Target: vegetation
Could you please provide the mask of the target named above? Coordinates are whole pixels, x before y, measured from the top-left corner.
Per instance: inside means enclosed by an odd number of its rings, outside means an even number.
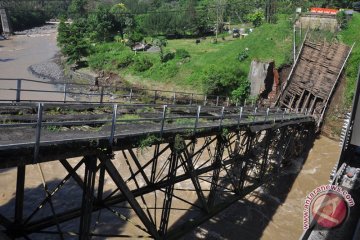
[[[148,134],[150,135],[148,135],[144,138],[139,141],[139,149],[141,149],[141,151],[142,151],[149,148],[150,147],[157,142],[161,141],[161,139],[154,135]]]
[[[80,52],[82,56],[76,59],[79,60],[89,54],[87,59],[89,67],[95,70],[103,70],[124,75],[135,75],[159,83],[168,83],[189,88],[209,94],[232,95],[234,99],[239,100],[246,98],[249,90],[249,84],[247,78],[250,63],[252,59],[267,60],[275,60],[278,67],[289,62],[291,49],[291,25],[286,16],[280,16],[276,25],[266,23],[256,29],[246,39],[234,39],[229,35],[223,34],[224,40],[220,40],[216,45],[211,43],[211,39],[201,40],[200,44],[196,44],[194,39],[181,39],[167,40],[163,38],[146,38],[160,47],[160,54],[139,52],[136,54],[122,42],[95,42],[89,51]],[[62,41],[62,34],[59,33],[58,43],[61,47]],[[72,49],[73,45],[67,44]]]
[[[360,25],[360,13],[355,13],[350,21],[349,21],[347,29],[343,30],[338,35],[338,39],[346,44],[350,46],[354,43],[356,43],[354,47],[345,70],[346,78],[346,87],[345,96],[347,105],[350,106],[352,102],[353,97],[356,86],[355,87],[358,72],[360,60],[360,45],[357,43],[360,43],[360,36],[358,33],[358,29]]]
[[[256,59],[264,61],[274,60],[278,68],[291,62],[292,22],[288,14],[283,15],[269,16],[270,11],[275,1],[267,1],[263,0],[249,1],[222,0],[146,1],[109,1],[105,4],[88,0],[73,0],[68,9],[67,15],[75,19],[73,24],[67,25],[62,22],[59,28],[58,43],[70,63],[81,63],[86,60],[90,68],[120,74],[131,83],[134,77],[150,82],[190,89],[208,94],[225,95],[231,95],[234,100],[243,100],[248,97],[249,90],[248,73],[251,60]],[[304,1],[278,0],[279,11],[293,13],[295,7],[324,6],[332,6],[343,7],[349,5],[353,1]],[[226,24],[231,20],[235,24],[254,28],[246,39],[233,39],[226,31],[232,28]],[[130,49],[136,42],[151,43],[161,49],[159,53],[134,52]],[[348,27],[347,20],[342,13],[337,16],[343,30]],[[270,24],[265,21],[270,19],[274,24]],[[90,6],[94,6],[92,11],[88,11]],[[208,35],[215,36],[210,39]]]

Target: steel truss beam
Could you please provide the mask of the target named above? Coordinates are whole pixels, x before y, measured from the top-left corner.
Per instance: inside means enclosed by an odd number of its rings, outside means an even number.
[[[93,236],[143,236],[135,232],[114,233],[94,231],[97,225],[92,217],[94,212],[99,211],[99,216],[96,222],[101,222],[101,211],[109,212],[119,220],[119,225],[130,224],[143,231],[144,235],[157,239],[175,239],[189,231],[276,176],[292,157],[307,150],[303,142],[311,143],[314,137],[315,127],[313,122],[305,122],[300,124],[270,125],[266,128],[253,129],[249,127],[238,129],[228,129],[224,128],[207,135],[183,135],[179,134],[174,137],[158,141],[144,153],[139,154],[140,145],[127,146],[114,154],[110,148],[99,149],[91,155],[85,155],[83,159],[75,160],[60,159],[59,161],[64,170],[65,176],[53,189],[49,189],[42,173],[46,196],[35,209],[23,209],[25,178],[25,166],[19,166],[18,171],[14,219],[8,218],[0,214],[0,223],[9,237],[31,237],[32,233],[58,234],[62,239],[69,235],[78,235],[80,239],[89,239]],[[72,178],[83,194],[79,206],[59,212],[56,208],[41,217],[35,218],[47,204],[54,206],[53,202],[59,192],[66,188],[65,183]],[[64,231],[63,224],[80,217],[80,223],[72,233]],[[113,182],[115,187],[107,190],[109,181]],[[185,214],[176,214],[186,208]],[[131,214],[124,212],[132,210]]]

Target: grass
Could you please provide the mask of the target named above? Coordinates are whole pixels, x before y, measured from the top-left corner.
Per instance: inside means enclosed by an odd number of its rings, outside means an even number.
[[[360,13],[355,12],[350,22],[349,23],[348,28],[340,32],[337,37],[342,42],[350,46],[354,43],[356,43],[354,47],[351,55],[348,61],[347,66],[345,70],[346,78],[346,86],[345,95],[347,108],[351,105],[355,90],[356,86],[356,80],[359,66],[360,62],[360,36],[359,32],[360,24]]]
[[[160,62],[159,53],[147,53],[140,52],[136,55],[129,50],[119,46],[119,43],[108,43],[97,46],[98,52],[89,57],[89,63],[97,69],[101,68],[111,72],[116,72],[123,76],[125,80],[131,83],[148,87],[171,90],[184,90],[198,93],[203,92],[202,81],[207,70],[213,66],[220,68],[234,69],[238,69],[242,71],[244,75],[248,75],[250,64],[253,59],[265,61],[275,60],[277,68],[291,61],[292,30],[292,26],[286,15],[280,16],[277,24],[269,24],[265,23],[243,39],[233,39],[231,35],[225,34],[225,41],[220,37],[215,45],[211,40],[214,37],[209,37],[197,44],[195,43],[195,39],[185,39],[169,40],[164,52],[174,52],[178,49],[183,49],[189,52],[191,56],[190,59],[183,59],[175,58],[165,63]],[[135,70],[134,63],[139,56],[149,58],[153,65],[147,70],[140,72]],[[237,56],[248,48],[248,58],[240,62]]]
[[[121,116],[116,119],[118,120],[131,120],[140,119],[140,116],[135,114],[121,114],[123,115],[119,115]]]
[[[165,63],[160,62],[159,53],[154,53],[140,52],[135,55],[130,49],[125,47],[118,43],[111,43],[99,44],[97,47],[98,51],[89,57],[89,63],[93,65],[98,69],[102,69],[120,74],[129,83],[149,88],[204,93],[203,81],[208,70],[215,67],[222,69],[238,69],[247,77],[251,61],[255,59],[263,61],[275,61],[276,67],[280,67],[291,62],[292,54],[292,25],[287,15],[280,15],[277,24],[264,24],[257,28],[244,39],[234,39],[229,35],[225,34],[225,41],[220,36],[217,44],[212,43],[212,37],[208,37],[197,45],[194,39],[183,39],[169,40],[163,52],[174,52],[179,49],[184,49],[190,53],[190,58],[184,59],[175,58]],[[346,81],[345,101],[348,108],[351,104],[354,92],[358,68],[360,60],[360,34],[358,34],[358,29],[360,25],[360,14],[355,12],[352,20],[348,23],[348,28],[337,34],[338,40],[348,45],[358,42],[354,48],[345,71],[346,75]],[[152,65],[149,69],[142,71],[137,71],[136,63],[145,58],[151,61]],[[242,61],[238,60],[239,55],[247,49],[248,57]],[[323,38],[330,38],[334,36],[329,33],[322,33],[315,33]]]
[[[251,61],[255,59],[266,61],[274,60],[278,67],[289,62],[291,54],[292,34],[292,28],[290,23],[285,16],[281,16],[277,24],[265,24],[256,29],[247,37],[243,39],[234,39],[230,36],[226,37],[224,42],[220,37],[217,44],[212,43],[209,36],[206,40],[202,40],[200,44],[196,44],[194,39],[187,39],[169,40],[167,45],[165,51],[176,51],[176,49],[186,49],[191,55],[190,61],[183,62],[175,59],[170,61],[165,64],[156,59],[154,65],[149,71],[139,74],[143,78],[150,79],[153,81],[164,83],[172,83],[176,85],[189,86],[193,89],[198,91],[202,91],[201,80],[203,72],[211,66],[218,66],[238,68],[246,75],[248,74]],[[247,48],[249,49],[248,53],[249,57],[245,60],[241,62],[237,59],[238,55]],[[148,54],[156,57],[159,54]]]

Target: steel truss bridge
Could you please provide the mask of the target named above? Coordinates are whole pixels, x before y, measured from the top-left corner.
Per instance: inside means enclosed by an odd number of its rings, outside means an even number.
[[[282,109],[264,109],[253,106],[233,107],[181,105],[133,104],[70,104],[48,103],[1,103],[0,108],[2,120],[0,142],[0,169],[3,173],[14,172],[15,179],[5,187],[4,191],[14,194],[0,209],[0,233],[9,238],[42,239],[56,238],[65,239],[80,239],[120,237],[131,238],[177,239],[229,206],[280,174],[285,165],[308,150],[315,136],[315,120],[305,112]]]

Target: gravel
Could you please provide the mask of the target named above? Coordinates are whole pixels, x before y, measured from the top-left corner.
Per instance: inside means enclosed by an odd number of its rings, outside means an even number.
[[[15,35],[31,35],[44,34],[48,34],[56,32],[57,28],[57,25],[53,24],[48,24],[40,27],[36,27],[34,28],[21,31],[17,31],[16,30]]]
[[[31,65],[28,69],[32,74],[40,78],[47,79],[56,82],[63,82],[65,78],[63,70],[59,63],[59,55],[57,55],[53,57],[53,58],[41,63]],[[53,24],[49,24],[40,27],[36,27],[31,29],[29,29],[22,31],[15,32],[16,35],[25,35],[29,36],[40,35],[51,34],[56,33],[57,29],[57,25]]]
[[[63,82],[64,78],[65,78],[64,73],[62,68],[57,64],[55,59],[52,59],[49,61],[38,64],[31,65],[28,69],[31,73],[38,77],[42,78],[49,79],[56,82]]]

